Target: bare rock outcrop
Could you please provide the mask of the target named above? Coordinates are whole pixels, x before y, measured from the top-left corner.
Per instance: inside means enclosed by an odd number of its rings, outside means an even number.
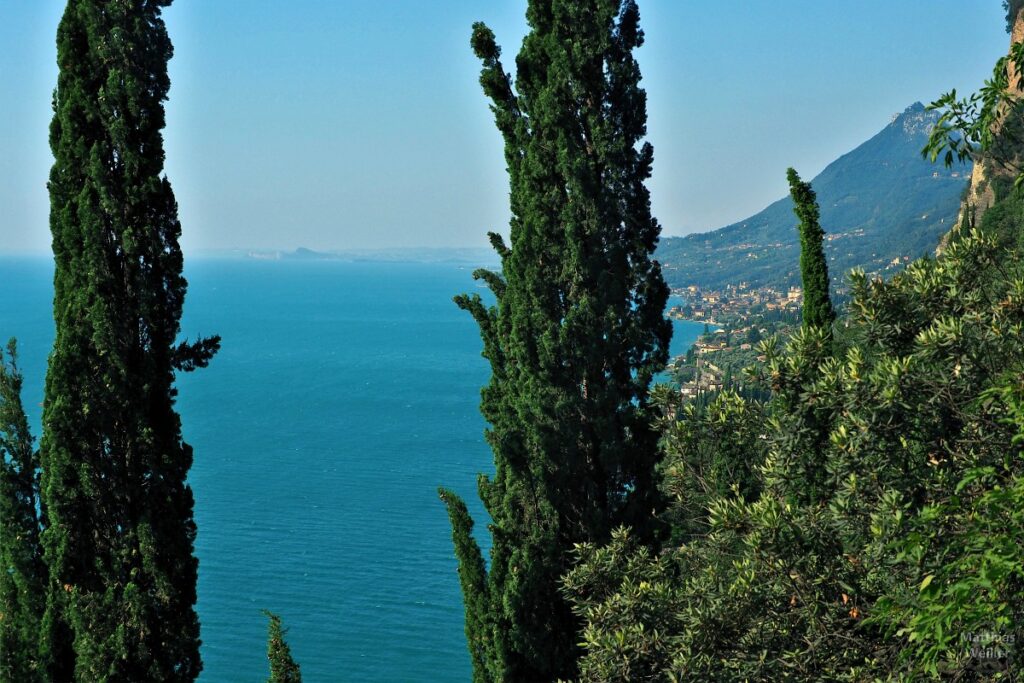
[[[995,178],[1001,177],[1014,178],[1015,172],[986,155],[976,160],[966,195],[961,205],[960,213],[952,230],[943,237],[936,251],[941,254],[949,242],[950,235],[964,226],[973,226],[995,202],[996,198],[992,183]],[[1024,89],[1020,88],[1021,77],[1013,60],[1007,62],[1007,71],[1010,93],[1017,97],[1024,97]],[[1024,41],[1024,7],[1018,13],[1010,33],[1010,46]],[[1002,116],[996,126],[1001,127]],[[1008,106],[1003,104],[1004,110]]]

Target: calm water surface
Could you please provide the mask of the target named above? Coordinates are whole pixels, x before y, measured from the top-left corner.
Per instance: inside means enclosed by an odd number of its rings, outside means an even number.
[[[454,293],[479,291],[469,268],[451,264],[303,263],[190,259],[186,273],[190,283],[182,334],[191,337],[218,333],[224,346],[209,368],[181,377],[179,405],[186,439],[196,449],[190,480],[195,492],[200,565],[199,596],[205,682],[266,680],[264,608],[281,614],[306,681],[424,682],[469,681],[470,673],[463,632],[461,601],[447,518],[435,490],[441,483],[462,492],[478,520],[483,513],[475,494],[476,473],[493,469],[478,410],[479,390],[490,375],[474,321],[450,302]],[[25,379],[25,400],[37,434],[46,358],[53,340],[51,268],[47,260],[2,258],[0,262],[0,337],[18,336]],[[677,322],[672,353],[683,354],[704,326]]]

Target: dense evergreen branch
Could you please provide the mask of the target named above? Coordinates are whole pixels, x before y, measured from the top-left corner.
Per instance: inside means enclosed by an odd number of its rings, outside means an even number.
[[[268,633],[267,654],[270,666],[270,676],[266,683],[298,683],[302,682],[300,667],[293,658],[290,647],[285,640],[286,630],[282,626],[280,617],[265,610],[264,614],[268,619]]]
[[[668,293],[658,264],[651,259],[661,229],[651,215],[647,181],[654,153],[642,140],[646,132],[646,97],[639,85],[640,73],[632,52],[643,40],[635,1],[532,0],[526,9],[530,29],[517,58],[515,87],[503,67],[493,33],[484,24],[474,24],[471,45],[483,64],[480,81],[504,140],[510,187],[511,220],[509,244],[493,233],[490,238],[502,261],[501,274],[477,271],[498,299],[490,308],[477,296],[456,296],[456,304],[470,312],[479,325],[493,377],[482,393],[481,410],[490,427],[486,435],[495,455],[495,475],[480,478],[479,493],[493,520],[491,562],[487,572],[469,533],[472,522],[460,500],[446,493],[463,580],[468,636],[477,681],[539,681],[574,676],[579,624],[560,591],[560,579],[571,563],[574,543],[607,539],[616,524],[629,524],[646,540],[657,536],[652,514],[662,505],[653,480],[657,436],[644,417],[649,384],[666,361],[671,327],[662,315]]]
[[[202,338],[190,344],[187,340],[180,343],[173,349],[171,362],[173,369],[183,372],[190,372],[196,369],[207,367],[211,359],[220,349],[221,337],[216,335],[211,337]]]
[[[451,525],[455,553],[459,563],[460,584],[466,605],[466,636],[473,669],[473,683],[498,683],[501,679],[493,677],[488,659],[489,641],[491,637],[490,628],[487,622],[489,601],[486,566],[480,549],[472,535],[473,521],[463,500],[451,491],[441,488],[439,494],[447,509]]]
[[[178,240],[181,231],[172,187],[163,173],[164,102],[170,85],[166,66],[173,52],[161,14],[171,0],[126,1],[69,0],[57,32],[58,76],[50,138],[55,161],[50,175],[51,227],[53,235],[56,338],[47,373],[43,420],[41,498],[50,520],[42,538],[49,575],[41,646],[50,681],[193,681],[200,673],[199,624],[195,610],[197,563],[194,553],[193,496],[186,482],[193,451],[182,441],[180,420],[175,410],[174,371],[206,366],[219,344],[216,336],[192,344],[176,342],[186,289]]]
[[[38,643],[40,623],[44,607],[46,570],[43,561],[40,533],[43,521],[39,498],[39,462],[21,399],[22,376],[17,365],[16,343],[11,339],[5,353],[0,349],[0,680],[30,683],[45,681],[38,659]]]
[[[804,298],[803,303],[803,326],[821,328],[831,337],[831,327],[835,319],[835,313],[830,296],[830,284],[827,261],[823,247],[824,230],[820,227],[820,213],[815,193],[810,184],[802,181],[796,171],[791,168],[786,171],[794,206],[794,212],[800,220],[799,229],[801,249],[800,264]]]

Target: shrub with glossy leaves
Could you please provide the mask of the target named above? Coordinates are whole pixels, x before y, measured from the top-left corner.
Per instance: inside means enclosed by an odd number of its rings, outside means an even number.
[[[1019,410],[992,394],[1024,370],[1024,285],[1015,255],[1001,250],[994,240],[974,230],[939,258],[919,261],[888,283],[855,275],[844,351],[836,358],[826,351],[826,336],[812,329],[795,335],[785,347],[769,340],[765,376],[775,395],[763,421],[736,430],[764,436],[764,461],[756,471],[760,495],[751,501],[731,493],[708,496],[705,531],[696,533],[683,524],[682,544],[657,555],[631,547],[624,535],[605,548],[581,547],[581,565],[566,578],[566,589],[586,623],[582,680],[834,681],[919,680],[950,675],[1000,681],[998,672],[981,672],[960,635],[985,630],[1021,637],[1020,489]],[[700,427],[666,426],[666,463],[683,462],[702,452],[706,468],[716,452]],[[683,497],[700,493],[685,468],[664,467],[666,487],[680,486]]]

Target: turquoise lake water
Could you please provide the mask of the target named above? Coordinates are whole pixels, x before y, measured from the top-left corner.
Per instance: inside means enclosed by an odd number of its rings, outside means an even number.
[[[435,490],[441,483],[462,493],[478,520],[483,512],[474,492],[477,472],[493,470],[478,411],[479,391],[490,375],[474,321],[450,301],[455,293],[479,291],[469,268],[452,264],[307,262],[191,259],[185,271],[190,283],[182,335],[221,334],[224,347],[208,368],[181,377],[179,405],[186,439],[196,450],[190,479],[196,498],[199,612],[202,625],[204,682],[262,681],[267,677],[264,608],[280,613],[289,631],[288,638],[306,681],[424,682],[469,681],[470,673],[463,632],[461,601],[447,518]],[[25,379],[25,401],[37,433],[45,365],[53,338],[51,268],[47,260],[2,258],[0,262],[0,339],[17,336]],[[676,322],[672,354],[683,354],[704,328],[701,323]]]

